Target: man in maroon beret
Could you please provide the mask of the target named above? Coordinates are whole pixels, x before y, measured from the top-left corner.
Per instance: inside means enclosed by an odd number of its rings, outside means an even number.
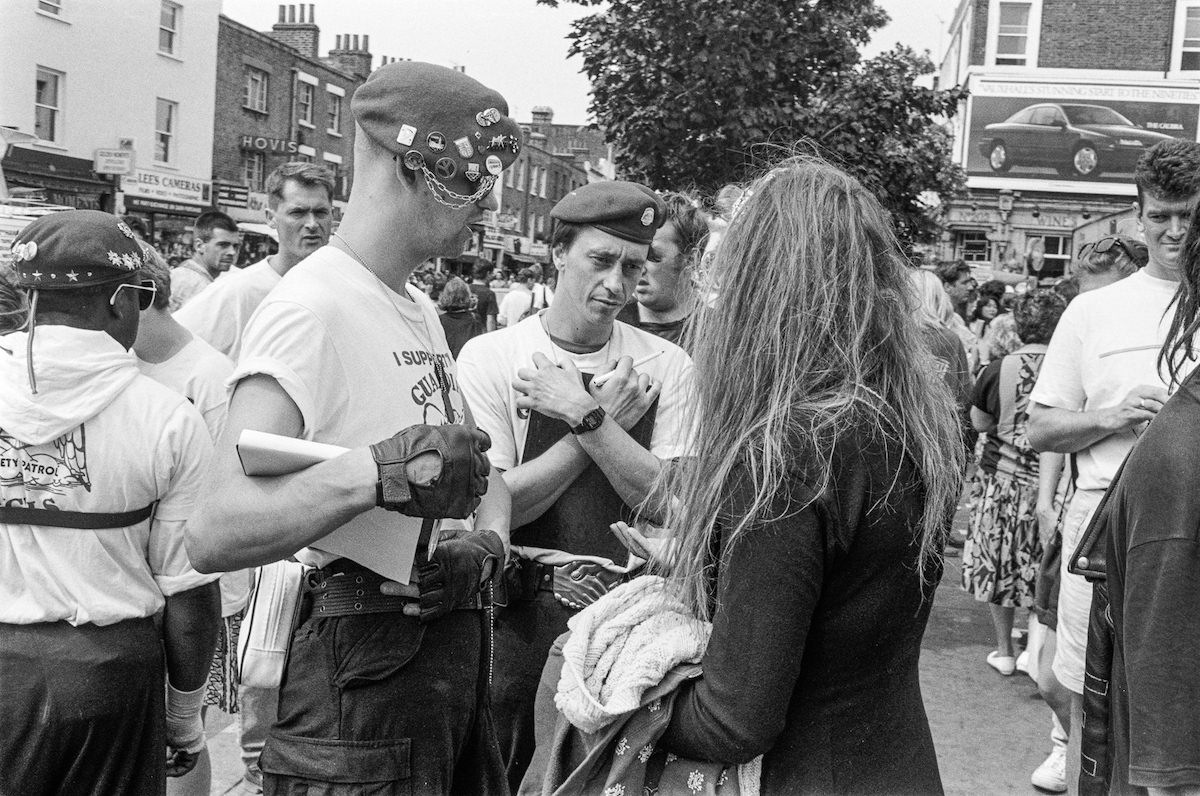
[[[225,434],[218,445],[214,478],[188,546],[197,567],[229,571],[293,556],[311,568],[280,687],[278,718],[259,760],[266,794],[312,792],[503,793],[502,770],[487,701],[490,647],[490,578],[505,558],[510,508],[507,488],[486,459],[487,437],[474,426],[434,304],[407,280],[412,271],[430,258],[459,256],[486,212],[497,210],[493,184],[520,151],[521,135],[502,96],[462,73],[430,64],[398,62],[380,68],[356,91],[350,106],[356,121],[353,189],[342,224],[329,242],[287,272],[258,308],[244,333]],[[349,452],[292,474],[262,479],[244,475],[234,446],[243,428],[337,445]],[[452,532],[445,519],[468,520]]]
[[[29,317],[23,329],[0,337],[0,506],[0,688],[6,716],[0,724],[0,792],[48,794],[161,794],[166,776],[186,773],[205,744],[200,709],[221,612],[215,575],[198,575],[184,551],[184,532],[213,453],[202,418],[187,400],[140,374],[131,347],[137,334],[140,312],[155,296],[154,284],[143,279],[143,254],[131,229],[112,214],[81,210],[46,215],[22,230],[12,248],[16,285],[28,293]]]
[[[458,356],[463,390],[493,445],[488,454],[512,492],[514,557],[509,566],[507,607],[498,615],[493,703],[511,790],[517,791],[534,751],[534,698],[551,643],[564,631],[571,615],[629,576],[628,553],[608,526],[631,519],[665,462],[684,456],[688,444],[684,421],[691,395],[692,362],[679,346],[614,319],[630,299],[643,272],[652,241],[665,216],[665,203],[650,189],[632,182],[612,181],[585,185],[565,196],[552,210],[551,251],[559,282],[550,307],[507,328],[469,340]]]

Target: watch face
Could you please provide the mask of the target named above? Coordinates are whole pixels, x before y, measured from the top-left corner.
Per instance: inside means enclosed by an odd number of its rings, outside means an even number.
[[[589,412],[581,419],[581,423],[571,430],[576,434],[594,430],[598,428],[602,425],[605,415],[604,408],[599,407]]]

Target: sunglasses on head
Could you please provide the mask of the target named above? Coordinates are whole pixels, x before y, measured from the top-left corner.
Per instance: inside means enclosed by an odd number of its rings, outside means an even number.
[[[1106,236],[1096,241],[1087,243],[1082,246],[1079,253],[1080,258],[1084,258],[1093,253],[1103,254],[1108,252],[1115,247],[1119,247],[1129,256],[1133,256],[1123,239],[1118,236]]]
[[[157,290],[153,281],[149,280],[142,280],[137,284],[126,282],[118,285],[112,294],[109,302],[110,306],[115,305],[119,293],[126,288],[138,291],[138,302],[139,310],[144,311],[148,309],[152,306]]]

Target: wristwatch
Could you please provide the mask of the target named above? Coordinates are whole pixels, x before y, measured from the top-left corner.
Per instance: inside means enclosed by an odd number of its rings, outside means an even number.
[[[601,426],[606,415],[605,409],[598,406],[583,416],[579,425],[571,427],[572,434],[577,435],[595,430]]]

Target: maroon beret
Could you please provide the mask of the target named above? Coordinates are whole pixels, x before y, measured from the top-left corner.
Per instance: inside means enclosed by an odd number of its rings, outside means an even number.
[[[508,115],[508,106],[502,95],[461,72],[433,64],[405,61],[390,63],[374,71],[352,96],[351,109],[359,126],[377,144],[396,155],[409,169],[421,172],[445,194],[461,206],[468,197],[474,202],[488,192],[498,176],[515,161],[522,145],[522,130]]]
[[[656,231],[665,221],[665,204],[653,191],[644,185],[625,181],[603,181],[586,184],[563,197],[550,212],[551,217],[564,222],[593,226],[625,240],[641,244],[652,243]]]

